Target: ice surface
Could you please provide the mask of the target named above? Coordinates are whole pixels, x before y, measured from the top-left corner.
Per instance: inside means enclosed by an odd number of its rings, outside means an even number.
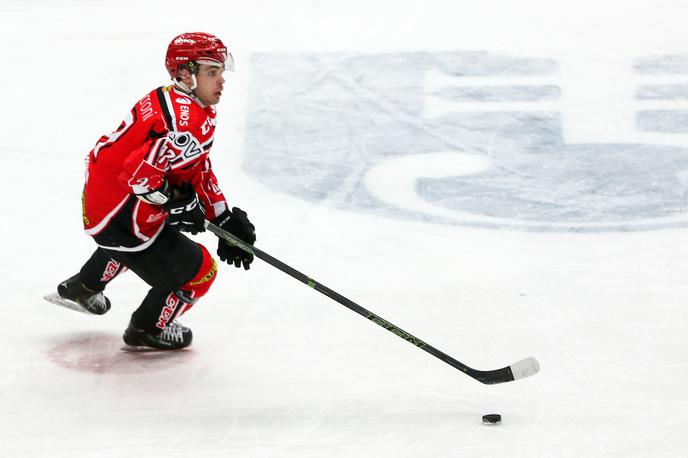
[[[0,350],[0,457],[302,457],[685,456],[687,448],[688,366],[686,187],[688,180],[686,3],[668,0],[616,1],[311,1],[101,2],[4,0],[0,5],[0,58],[4,65],[0,139],[3,216],[0,228],[4,328]],[[510,383],[486,387],[258,260],[249,272],[224,266],[211,292],[184,318],[196,335],[191,350],[175,353],[122,353],[121,334],[147,287],[130,272],[115,280],[107,291],[114,307],[105,317],[85,316],[45,302],[41,297],[78,269],[95,245],[81,230],[80,205],[84,156],[100,135],[114,129],[136,100],[167,78],[161,61],[171,36],[196,29],[217,33],[228,43],[238,64],[222,99],[213,157],[217,174],[231,202],[245,209],[257,226],[259,247],[474,368],[490,370],[533,356],[541,363],[540,374]],[[480,417],[497,412],[504,417],[501,426],[485,428]],[[197,239],[210,248],[216,242],[206,233]]]

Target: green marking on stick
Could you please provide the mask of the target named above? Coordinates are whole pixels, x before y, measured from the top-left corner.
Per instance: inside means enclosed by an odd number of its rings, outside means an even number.
[[[426,344],[426,343],[414,336],[407,332],[402,330],[389,322],[376,315],[369,311],[367,318],[375,323],[400,337],[418,347],[423,348]]]

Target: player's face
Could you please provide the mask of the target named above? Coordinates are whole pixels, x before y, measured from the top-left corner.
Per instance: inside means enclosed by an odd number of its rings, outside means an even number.
[[[225,80],[223,77],[224,68],[202,64],[201,64],[196,75],[197,83],[197,87],[194,92],[200,101],[206,105],[214,105],[218,103],[222,94],[223,87]]]

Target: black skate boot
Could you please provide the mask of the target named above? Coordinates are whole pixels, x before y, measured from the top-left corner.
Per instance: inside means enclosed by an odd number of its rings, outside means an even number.
[[[178,350],[189,346],[192,342],[192,330],[174,321],[167,325],[163,331],[156,335],[136,328],[131,321],[123,336],[124,342],[128,345],[134,347],[145,347],[163,350]]]
[[[46,300],[59,305],[89,314],[102,315],[106,313],[111,307],[110,300],[100,291],[95,291],[84,286],[80,280],[80,275],[77,274],[59,284],[57,288],[57,294],[54,293],[45,297]]]

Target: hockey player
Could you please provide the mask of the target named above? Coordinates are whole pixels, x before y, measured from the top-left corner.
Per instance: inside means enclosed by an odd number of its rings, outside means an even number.
[[[152,287],[132,316],[123,338],[126,345],[179,350],[192,344],[192,331],[175,320],[208,291],[217,274],[217,265],[205,247],[192,241],[180,232],[198,233],[205,230],[204,221],[208,219],[251,245],[255,242],[255,229],[245,212],[235,207],[230,210],[211,167],[209,152],[213,143],[216,113],[214,106],[219,102],[225,81],[222,74],[226,70],[233,71],[233,58],[221,40],[209,33],[183,33],[174,38],[167,49],[165,65],[173,81],[172,85],[155,89],[139,100],[114,133],[102,136],[88,155],[86,178],[82,199],[83,223],[86,231],[99,246],[78,273],[58,285],[57,292],[45,299],[100,316],[107,312],[112,304],[102,291],[113,278],[128,267]],[[219,239],[217,253],[222,260],[248,270],[254,256]]]

